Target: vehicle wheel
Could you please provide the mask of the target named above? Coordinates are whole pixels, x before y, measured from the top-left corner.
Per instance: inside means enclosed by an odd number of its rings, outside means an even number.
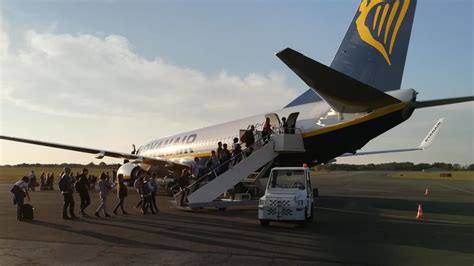
[[[270,225],[270,221],[266,220],[260,220],[260,224],[265,227]]]
[[[222,208],[218,208],[219,211],[226,211],[226,208],[224,207]]]

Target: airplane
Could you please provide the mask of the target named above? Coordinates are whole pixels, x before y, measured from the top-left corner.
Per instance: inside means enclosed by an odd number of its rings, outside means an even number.
[[[291,154],[281,154],[276,160],[289,165],[314,165],[331,162],[337,157],[423,150],[429,147],[438,131],[443,119],[438,121],[420,145],[415,148],[361,152],[360,150],[371,140],[409,119],[416,109],[465,102],[474,101],[474,96],[452,98],[423,101],[417,101],[417,92],[413,89],[400,89],[416,7],[417,0],[362,0],[330,67],[326,66],[290,48],[286,48],[275,55],[309,86],[308,90],[281,109],[229,122],[153,140],[142,145],[131,153],[111,151],[95,148],[81,147],[1,135],[0,139],[44,146],[92,154],[98,159],[109,157],[124,159],[124,164],[117,170],[129,180],[133,180],[140,172],[155,169],[162,174],[171,170],[179,174],[182,169],[189,168],[195,157],[207,159],[216,147],[218,141],[231,145],[233,138],[240,138],[243,131],[254,125],[257,131],[261,130],[266,117],[270,119],[272,126],[279,127],[281,117],[288,117],[288,126],[303,138],[305,152]]]

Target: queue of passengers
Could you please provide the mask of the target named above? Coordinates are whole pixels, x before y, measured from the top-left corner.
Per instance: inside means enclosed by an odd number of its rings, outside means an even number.
[[[239,138],[234,138],[231,152],[228,148],[227,143],[218,142],[216,150],[212,150],[210,156],[207,160],[198,158],[199,157],[194,158],[194,162],[191,167],[191,171],[189,176],[193,177],[197,179],[209,173],[207,181],[211,181],[217,176],[227,171],[231,167],[238,163],[245,157],[250,155],[256,149],[256,144],[263,145],[267,143],[273,131],[270,123],[270,119],[267,117],[263,126],[261,134],[261,142],[256,143],[255,138],[255,126],[251,124],[241,137],[239,142]],[[180,178],[178,179],[184,180],[188,172],[183,170]],[[245,144],[246,150],[242,151],[242,144]],[[286,127],[286,121],[284,120],[283,126]],[[184,186],[178,182],[179,185],[182,189]]]
[[[75,178],[68,167],[64,167],[59,179],[58,186],[64,201],[62,212],[63,219],[68,220],[79,218],[75,214],[75,209],[74,192],[79,193],[80,203],[80,207],[79,214],[84,217],[87,217],[86,209],[90,206],[91,202],[89,192],[92,187],[90,182],[95,182],[94,177],[88,174],[88,169],[84,168],[81,173],[76,173]],[[127,197],[128,191],[126,184],[124,183],[122,174],[118,174],[113,181],[107,173],[101,173],[98,184],[99,196],[100,201],[95,211],[95,216],[100,217],[102,215],[106,217],[110,217],[107,211],[107,204],[110,192],[114,189],[116,189],[117,202],[112,212],[117,216],[119,209],[124,214],[129,214],[125,211],[124,204],[125,198]],[[159,211],[155,199],[158,186],[154,178],[147,177],[137,179],[139,184],[135,185],[139,194],[141,203],[141,209],[143,214],[150,212],[154,214]],[[23,211],[25,197],[30,201],[29,191],[31,180],[29,176],[25,176],[15,183],[11,190],[13,197],[13,203],[17,205],[17,221],[23,221]],[[50,180],[54,180],[54,174],[49,175]]]
[[[158,189],[158,185],[155,180],[154,175],[151,179],[149,175],[144,176],[146,177],[141,176],[134,181],[134,187],[139,197],[139,201],[135,207],[138,211],[139,209],[144,216],[149,213],[154,214],[158,214],[159,210],[156,203],[156,193]]]

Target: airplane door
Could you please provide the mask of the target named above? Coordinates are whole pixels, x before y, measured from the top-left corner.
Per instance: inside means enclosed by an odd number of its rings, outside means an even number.
[[[289,131],[290,134],[294,134],[295,132],[296,123],[299,112],[295,112],[290,114],[287,119],[287,123]]]
[[[265,115],[265,118],[269,118],[270,120],[270,122],[271,126],[275,127],[279,127],[280,125],[280,120],[277,114],[275,113],[269,113]]]

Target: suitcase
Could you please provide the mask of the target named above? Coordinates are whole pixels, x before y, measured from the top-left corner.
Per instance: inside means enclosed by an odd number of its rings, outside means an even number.
[[[32,205],[28,204],[24,204],[22,208],[22,215],[24,220],[32,220],[34,219],[34,215],[33,213],[34,209]]]

